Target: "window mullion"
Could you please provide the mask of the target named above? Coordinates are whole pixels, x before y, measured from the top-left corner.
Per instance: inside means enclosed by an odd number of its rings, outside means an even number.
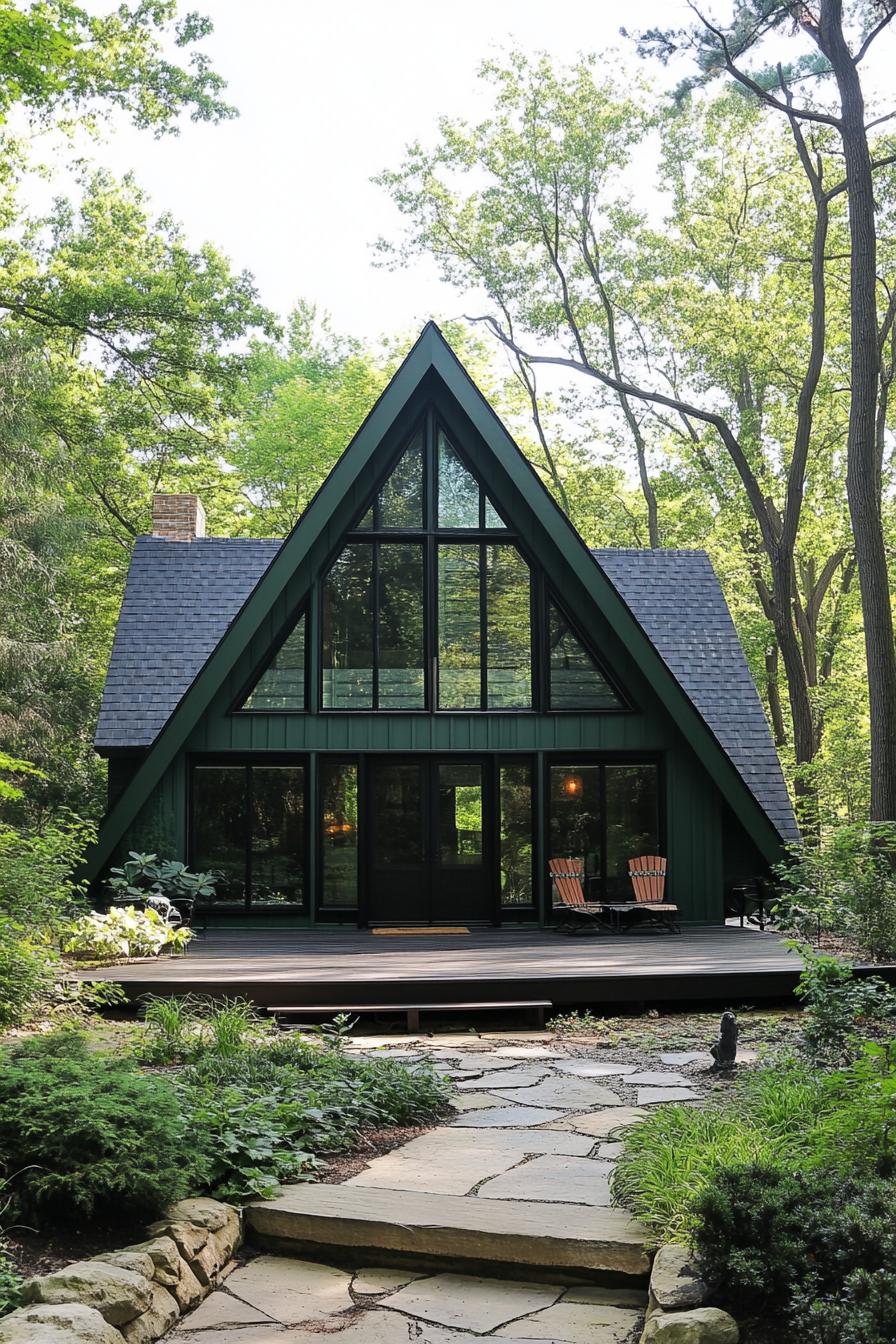
[[[372,545],[372,626],[372,641],[371,645],[372,667],[372,704],[374,709],[379,709],[379,626],[380,604],[380,542],[376,541]]]
[[[480,659],[480,712],[488,709],[488,636],[487,613],[487,579],[486,570],[487,548],[485,543],[481,542],[479,548]]]

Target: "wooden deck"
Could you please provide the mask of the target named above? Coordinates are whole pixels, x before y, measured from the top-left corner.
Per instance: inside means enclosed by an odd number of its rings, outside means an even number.
[[[196,938],[187,956],[84,972],[85,978],[111,978],[122,983],[130,995],[193,993],[243,995],[262,1005],[340,1004],[485,1001],[540,997],[556,1006],[618,1003],[709,1002],[724,1004],[790,996],[798,978],[802,961],[773,934],[730,927],[693,928],[676,937],[658,932],[568,938],[549,931],[480,930],[467,935],[412,936],[400,939],[375,938],[368,931],[212,930]]]

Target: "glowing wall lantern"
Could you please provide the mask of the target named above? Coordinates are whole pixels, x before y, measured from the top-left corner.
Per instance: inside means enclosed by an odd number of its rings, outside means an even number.
[[[581,776],[576,774],[569,774],[564,776],[561,783],[561,787],[564,797],[571,799],[581,798],[583,793],[583,781]]]

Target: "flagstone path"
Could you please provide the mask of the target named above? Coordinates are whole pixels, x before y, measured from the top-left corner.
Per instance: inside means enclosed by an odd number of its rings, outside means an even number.
[[[169,1336],[171,1344],[320,1344],[324,1335],[346,1344],[457,1344],[487,1337],[508,1344],[635,1344],[643,1322],[647,1260],[640,1227],[624,1211],[611,1206],[609,1179],[622,1146],[612,1135],[667,1101],[699,1101],[710,1056],[694,1053],[613,1060],[611,1051],[553,1040],[544,1032],[517,1035],[354,1038],[347,1048],[353,1053],[398,1058],[411,1070],[426,1057],[455,1087],[456,1118],[381,1156],[342,1185],[299,1184],[246,1211],[250,1231],[284,1249],[293,1241],[295,1254],[261,1254],[238,1269]],[[377,1248],[385,1259],[422,1253],[435,1268],[427,1271],[375,1267]],[[320,1262],[337,1249],[332,1258],[368,1256],[368,1266],[353,1271]],[[484,1262],[484,1275],[452,1272],[458,1259]],[[604,1287],[593,1281],[606,1271],[631,1287]],[[488,1277],[497,1262],[514,1266],[515,1278]],[[570,1278],[590,1278],[595,1285],[569,1286]]]

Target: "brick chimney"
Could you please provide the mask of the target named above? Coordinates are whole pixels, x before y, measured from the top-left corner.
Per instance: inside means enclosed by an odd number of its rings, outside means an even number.
[[[152,535],[176,541],[191,541],[205,536],[206,528],[206,518],[203,506],[198,496],[191,494],[154,494],[152,504]]]

